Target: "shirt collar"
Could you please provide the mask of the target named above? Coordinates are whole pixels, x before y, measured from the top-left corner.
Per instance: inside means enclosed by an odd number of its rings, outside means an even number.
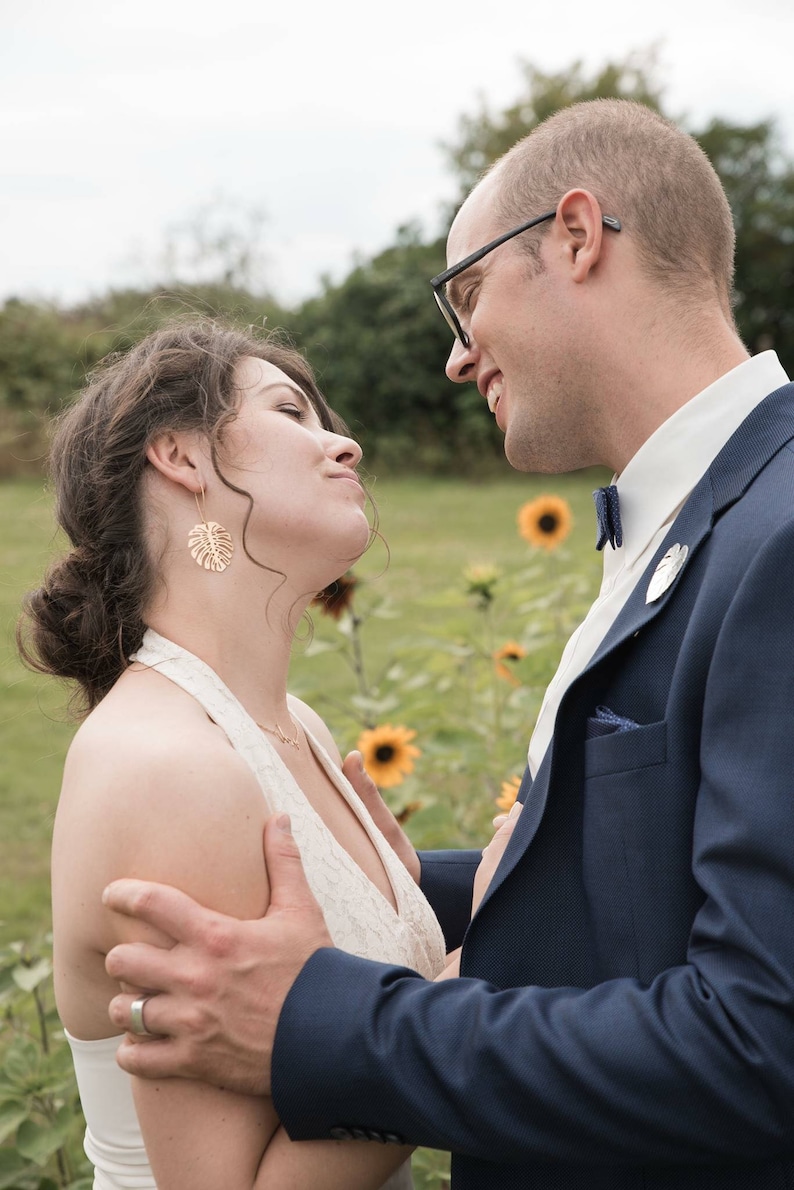
[[[614,482],[618,487],[624,542],[621,551],[605,550],[605,569],[612,561],[617,567],[630,566],[638,560],[658,530],[671,520],[725,444],[753,409],[769,394],[790,381],[775,352],[770,350],[746,360],[700,392],[674,413],[646,440]]]

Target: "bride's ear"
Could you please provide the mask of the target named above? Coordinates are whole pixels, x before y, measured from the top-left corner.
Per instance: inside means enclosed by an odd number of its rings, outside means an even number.
[[[205,487],[202,476],[206,460],[199,448],[196,436],[175,431],[168,431],[155,438],[146,448],[146,456],[150,464],[165,478],[188,489],[190,492],[197,493]]]

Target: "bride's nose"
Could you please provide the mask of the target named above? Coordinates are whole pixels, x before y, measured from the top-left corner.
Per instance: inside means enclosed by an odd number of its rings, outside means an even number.
[[[352,438],[334,433],[330,433],[326,449],[329,456],[342,465],[352,468],[357,467],[363,456],[363,451],[359,444]]]

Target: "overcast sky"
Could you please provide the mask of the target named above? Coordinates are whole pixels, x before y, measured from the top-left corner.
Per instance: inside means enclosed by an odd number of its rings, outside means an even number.
[[[170,231],[210,203],[229,212],[264,211],[265,284],[286,304],[318,292],[320,275],[344,278],[356,253],[367,256],[393,242],[397,226],[415,220],[437,232],[440,204],[455,194],[438,142],[455,139],[460,115],[476,111],[481,96],[497,111],[521,93],[520,59],[552,72],[582,59],[588,69],[657,44],[667,112],[701,124],[714,114],[746,123],[772,116],[794,155],[794,4],[789,0],[623,0],[533,4],[516,0],[397,0],[385,5],[372,0],[213,0],[0,0],[0,227],[0,300],[13,294],[68,303],[116,286],[154,280]]]

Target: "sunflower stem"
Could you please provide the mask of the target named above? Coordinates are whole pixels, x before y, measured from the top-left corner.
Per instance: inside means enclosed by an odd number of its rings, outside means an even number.
[[[494,663],[495,645],[496,641],[493,617],[493,607],[491,603],[486,607],[484,618],[486,633],[486,655],[490,668],[490,681],[493,728],[494,738],[501,739],[502,714],[501,691],[499,685],[499,680]]]
[[[351,666],[356,676],[360,694],[366,699],[370,699],[370,689],[366,676],[360,630],[363,620],[353,611],[351,617]]]

